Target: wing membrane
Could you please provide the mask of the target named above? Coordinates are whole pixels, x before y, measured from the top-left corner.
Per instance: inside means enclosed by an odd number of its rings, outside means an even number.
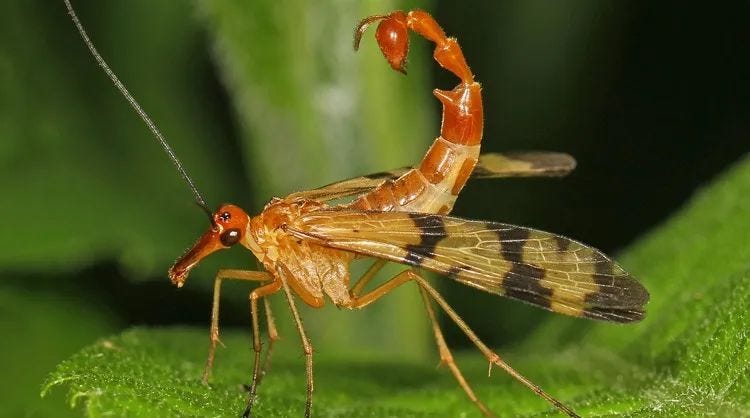
[[[364,193],[370,191],[384,181],[395,179],[408,171],[410,167],[402,168],[389,171],[380,172],[368,175],[356,177],[334,183],[312,190],[293,193],[286,198],[291,199],[301,198],[322,201],[326,201]]]
[[[602,320],[625,322],[640,320],[644,314],[644,306],[650,297],[645,288],[613,261],[596,249],[567,238],[538,230],[494,222],[475,221],[438,215],[398,212],[366,212],[347,210],[324,210],[309,213],[288,230],[301,238],[317,240],[323,245],[423,268],[445,274],[462,283],[488,292],[513,298],[560,313]]]
[[[478,163],[472,175],[473,178],[494,178],[517,177],[560,177],[569,174],[576,166],[576,162],[573,157],[565,153],[528,151],[530,152],[489,153],[480,155]]]
[[[472,178],[540,177],[557,177],[567,175],[577,166],[575,160],[569,154],[550,152],[511,152],[509,153],[489,153],[480,155],[477,165],[472,174]],[[410,166],[353,178],[333,183],[312,190],[293,193],[288,198],[294,199],[301,198],[322,201],[326,201],[365,193],[376,187],[384,181],[396,179],[411,169]]]

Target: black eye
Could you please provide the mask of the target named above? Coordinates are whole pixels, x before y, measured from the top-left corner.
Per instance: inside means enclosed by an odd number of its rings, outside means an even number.
[[[218,216],[223,221],[225,222],[232,218],[229,212],[224,212]]]
[[[220,240],[223,245],[229,247],[235,244],[240,240],[241,236],[240,229],[236,228],[232,228],[224,232],[220,235]]]

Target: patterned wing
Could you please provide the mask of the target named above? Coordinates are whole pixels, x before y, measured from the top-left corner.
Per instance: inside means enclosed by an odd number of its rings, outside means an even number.
[[[575,168],[576,162],[570,155],[562,153],[546,152],[513,152],[509,153],[489,153],[480,155],[479,160],[471,176],[473,178],[535,177],[557,177],[567,175]],[[396,179],[412,168],[410,166],[401,168],[352,178],[327,185],[313,190],[297,192],[290,195],[286,199],[307,199],[321,201],[327,201],[365,193],[376,187],[384,181]]]
[[[645,288],[613,261],[596,249],[564,237],[533,229],[493,222],[476,221],[438,215],[398,212],[366,212],[346,210],[324,210],[308,213],[287,230],[302,239],[316,240],[322,245],[419,267],[445,274],[462,283],[488,292],[513,298],[559,313],[608,321],[629,322],[642,319],[649,295]]]
[[[568,174],[576,168],[576,162],[573,157],[564,153],[528,151],[530,152],[489,153],[480,155],[478,163],[472,175],[473,178],[531,177],[560,177]]]

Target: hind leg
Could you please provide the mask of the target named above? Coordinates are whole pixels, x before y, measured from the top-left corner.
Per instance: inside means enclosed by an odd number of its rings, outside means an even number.
[[[351,308],[362,308],[374,302],[397,287],[409,281],[416,281],[424,293],[432,298],[464,333],[487,359],[491,365],[495,365],[501,368],[522,384],[547,401],[562,412],[572,417],[579,417],[574,411],[550,395],[513,368],[483,342],[435,289],[424,279],[412,270],[405,270],[370,292],[352,301]]]
[[[490,417],[495,417],[490,410],[479,400],[466,380],[455,362],[451,352],[444,338],[435,314],[429,295],[424,288],[420,286],[420,290],[426,310],[431,321],[434,335],[437,344],[441,362],[448,367],[460,385],[467,395],[477,406],[484,415]]]

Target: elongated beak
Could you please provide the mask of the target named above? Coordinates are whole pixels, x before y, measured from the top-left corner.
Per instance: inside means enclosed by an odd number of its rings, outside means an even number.
[[[171,282],[179,288],[183,286],[191,269],[197,265],[203,258],[220,249],[226,248],[219,239],[220,233],[210,228],[206,233],[204,233],[188,252],[179,258],[169,270],[168,274]]]

